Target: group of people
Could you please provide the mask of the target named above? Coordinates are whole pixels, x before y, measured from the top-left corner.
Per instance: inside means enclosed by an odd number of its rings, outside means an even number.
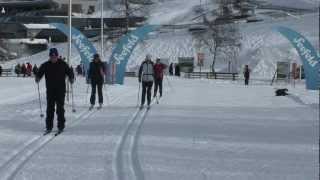
[[[155,84],[153,97],[155,98],[157,95],[158,89],[160,97],[161,99],[162,95],[164,71],[167,67],[168,66],[162,63],[161,63],[159,58],[156,59],[156,63],[154,64],[151,59],[152,58],[150,54],[148,54],[145,59],[142,63],[139,69],[139,73],[138,77],[139,81],[142,85],[142,93],[140,109],[141,107],[142,109],[145,103],[146,95],[147,97],[147,104],[149,109],[151,102],[151,93],[153,84]]]
[[[49,60],[42,64],[37,72],[35,76],[35,82],[39,83],[43,76],[45,76],[46,84],[47,101],[46,120],[46,130],[45,134],[49,133],[53,130],[55,106],[56,108],[58,133],[62,132],[65,127],[65,112],[64,107],[66,91],[66,80],[67,76],[72,88],[75,78],[72,66],[71,68],[59,55],[57,48],[51,48],[49,52]],[[104,80],[105,69],[103,64],[98,54],[95,54],[89,68],[88,77],[90,80],[92,87],[90,102],[91,104],[90,109],[94,106],[95,102],[96,90],[98,87],[99,104],[101,108],[103,103],[102,88]]]
[[[73,69],[60,57],[57,48],[51,48],[49,52],[49,60],[42,64],[38,70],[34,71],[35,77],[35,82],[39,83],[43,76],[45,76],[47,93],[46,127],[46,133],[51,132],[53,128],[55,105],[58,123],[57,125],[60,133],[65,129],[65,118],[64,114],[65,112],[64,108],[66,89],[66,80],[67,76],[72,88],[72,86],[75,80]],[[140,88],[140,82],[142,85],[142,94],[140,108],[143,108],[147,97],[147,106],[150,107],[152,95],[151,96],[153,84],[155,84],[153,93],[153,97],[156,98],[158,91],[161,99],[163,92],[163,86],[164,70],[168,67],[157,58],[155,64],[152,60],[152,56],[148,54],[140,66],[138,78]],[[98,99],[99,107],[101,108],[103,104],[103,95],[102,91],[106,69],[100,58],[99,54],[95,54],[91,63],[90,64],[87,77],[91,85],[90,109],[94,107],[96,100],[96,92],[98,92]],[[247,86],[249,82],[250,70],[247,64],[244,71],[245,83]],[[169,70],[169,72],[173,65],[171,63]],[[175,71],[179,73],[179,68]]]
[[[21,66],[21,64],[17,64],[15,67],[15,72],[19,78],[20,74],[24,77],[29,76],[29,77],[33,75],[31,74],[37,74],[38,70],[38,68],[36,64],[34,66],[30,65],[32,64],[28,62],[25,64],[24,62]]]

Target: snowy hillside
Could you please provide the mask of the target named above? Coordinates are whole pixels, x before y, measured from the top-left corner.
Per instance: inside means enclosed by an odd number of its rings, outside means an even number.
[[[297,18],[289,16],[285,18],[275,19],[267,18],[262,22],[246,24],[240,24],[239,28],[242,35],[241,44],[241,49],[238,62],[234,65],[238,72],[241,70],[244,64],[249,64],[253,72],[253,77],[265,79],[270,79],[274,73],[277,61],[283,61],[289,54],[292,60],[301,63],[300,59],[295,51],[288,41],[280,36],[278,33],[272,31],[272,27],[280,25],[287,26],[296,30],[306,36],[310,40],[314,47],[318,47],[318,40],[319,28],[318,14],[308,14]],[[147,53],[151,53],[154,57],[167,58],[172,62],[177,62],[179,57],[195,57],[197,50],[195,47],[195,38],[186,30],[176,30],[161,32],[139,44],[129,60],[128,70],[132,71],[136,70],[136,68],[143,60]],[[197,16],[196,10],[199,5],[199,0],[193,0],[182,2],[178,0],[161,0],[150,6],[150,16],[148,22],[151,24],[183,24],[194,23],[193,18]],[[5,65],[9,67],[18,62],[30,62],[39,64],[47,59],[47,51],[33,56],[20,59]],[[316,5],[319,1],[306,1],[298,0],[293,3],[288,4],[281,1],[269,1],[275,5],[287,6],[294,5],[309,8]],[[205,65],[204,69],[209,70],[212,63],[212,57],[207,49],[204,49],[205,54]],[[217,59],[216,68],[217,71],[224,71],[226,67],[226,62],[221,59]],[[72,64],[75,65],[79,63],[80,59],[75,49],[73,49],[73,57]],[[107,62],[112,50],[110,43],[105,52],[105,59]],[[63,56],[66,56],[66,45],[57,45]],[[208,5],[208,7],[213,8],[216,6],[210,0],[201,2]],[[99,52],[100,46],[98,42],[96,46]]]

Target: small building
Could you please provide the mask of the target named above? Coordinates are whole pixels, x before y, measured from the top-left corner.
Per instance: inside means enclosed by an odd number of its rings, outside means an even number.
[[[91,14],[97,11],[99,7],[98,6],[98,2],[99,4],[100,0],[77,0],[72,2],[72,6],[73,12],[77,13],[90,14]],[[68,11],[69,4],[69,0],[53,0],[59,5],[58,9],[59,8],[63,10]]]

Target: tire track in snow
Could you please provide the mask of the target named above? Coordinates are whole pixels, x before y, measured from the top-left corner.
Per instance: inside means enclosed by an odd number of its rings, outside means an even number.
[[[148,111],[145,107],[143,110],[137,109],[127,123],[125,128],[122,133],[117,145],[113,161],[114,180],[144,180],[144,174],[139,160],[138,153],[138,142],[142,126],[145,120],[148,113]],[[154,98],[151,104],[152,106],[154,103]]]
[[[15,178],[17,174],[24,166],[36,153],[40,151],[48,144],[56,138],[59,137],[49,134],[45,136],[41,135],[34,138],[24,144],[19,150],[15,151],[13,155],[8,158],[7,159],[0,167],[0,176],[1,174],[0,180],[11,180]],[[77,124],[85,120],[99,110],[95,109],[90,111],[89,110],[85,110],[74,120],[70,123],[69,127],[71,128]],[[111,101],[111,104],[115,103],[119,101],[120,101],[121,97],[117,97]]]

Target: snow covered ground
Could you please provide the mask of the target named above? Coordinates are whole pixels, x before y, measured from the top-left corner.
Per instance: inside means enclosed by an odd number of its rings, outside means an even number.
[[[248,87],[244,87],[242,81],[194,80],[170,77],[164,81],[165,93],[159,104],[153,104],[151,110],[136,111],[138,84],[136,78],[127,78],[125,86],[108,86],[104,92],[106,104],[102,110],[87,112],[88,100],[87,86],[81,78],[76,81],[74,94],[77,113],[72,113],[71,102],[66,105],[67,128],[65,132],[56,138],[52,135],[41,136],[45,121],[39,117],[40,112],[37,97],[36,87],[33,78],[0,78],[0,94],[0,179],[34,180],[81,179],[148,180],[176,179],[191,180],[207,180],[211,179],[232,180],[236,179],[245,180],[285,180],[317,179],[319,172],[318,158],[319,116],[319,101],[318,91],[306,91],[303,85],[298,83],[296,87],[288,86],[291,96],[283,97],[274,97],[274,87],[286,87],[283,83],[273,87],[261,82],[254,82]],[[45,106],[45,90],[43,80],[40,85],[43,106]]]

